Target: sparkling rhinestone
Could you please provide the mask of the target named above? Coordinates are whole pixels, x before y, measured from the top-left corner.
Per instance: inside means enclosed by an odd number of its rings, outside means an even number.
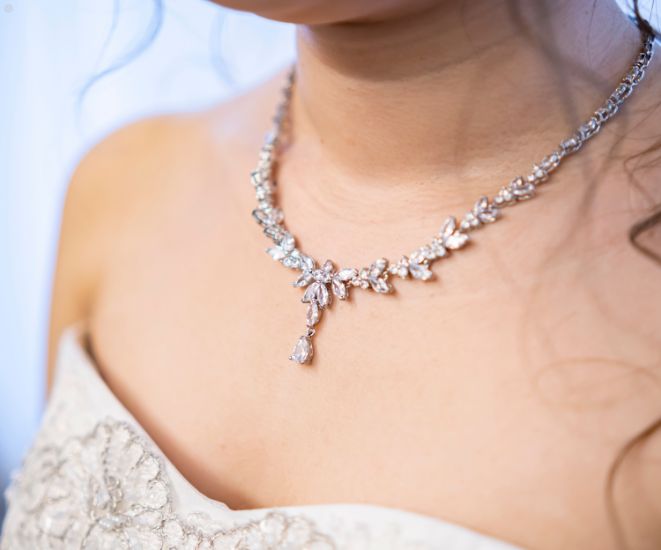
[[[282,264],[286,267],[290,268],[297,269],[301,266],[301,261],[299,257],[290,254],[290,255],[285,257],[282,261]]]
[[[307,336],[301,336],[297,341],[294,347],[292,354],[290,355],[290,359],[295,362],[299,364],[304,364],[310,361],[312,357],[313,353],[313,348],[311,338]]]
[[[467,243],[469,238],[467,234],[459,232],[456,232],[451,235],[447,237],[444,241],[446,248],[454,250],[458,249],[462,247]]]
[[[347,298],[348,294],[348,289],[346,285],[342,280],[337,277],[333,277],[331,285],[333,294],[342,300]]]
[[[281,247],[277,246],[275,247],[271,247],[267,249],[267,252],[274,260],[279,261],[283,259],[287,256],[287,254]]]
[[[315,281],[308,286],[301,300],[302,302],[307,303],[313,302],[318,300],[318,288],[324,286],[323,284]]]
[[[369,280],[370,285],[373,290],[379,293],[386,293],[390,292],[392,288],[390,284],[386,280],[382,278],[377,278],[371,277]]]
[[[293,284],[293,286],[298,287],[304,287],[311,283],[313,279],[312,275],[311,273],[306,271],[306,272],[302,273],[299,277]]]
[[[337,275],[337,278],[341,281],[345,282],[350,280],[357,276],[358,273],[356,269],[352,268],[347,268],[340,270]]]
[[[418,263],[412,260],[409,265],[409,270],[413,278],[425,281],[431,279],[433,275],[433,273],[427,265]]]
[[[319,307],[315,301],[313,301],[309,304],[306,316],[306,322],[308,327],[313,327],[319,322],[320,318],[320,311]]]

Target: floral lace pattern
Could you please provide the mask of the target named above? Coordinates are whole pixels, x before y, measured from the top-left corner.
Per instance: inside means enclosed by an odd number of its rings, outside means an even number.
[[[58,351],[57,374],[37,438],[7,492],[8,511],[0,531],[0,550],[124,550],[180,549],[200,550],[518,550],[514,546],[446,522],[406,511],[365,504],[340,503],[233,511],[220,502],[207,499],[178,473],[167,457],[105,383],[84,347],[82,327],[75,325],[63,333]]]
[[[127,423],[108,419],[98,423],[91,433],[81,437],[72,437],[58,447],[53,445],[37,446],[28,455],[8,494],[11,506],[9,515],[15,515],[16,521],[8,517],[8,528],[2,543],[2,550],[19,548],[90,549],[160,549],[233,550],[254,549],[329,550],[337,547],[332,539],[316,530],[311,521],[298,515],[292,516],[276,511],[265,512],[263,517],[235,526],[224,527],[202,514],[192,514],[182,519],[176,512],[168,480],[158,456],[149,451],[147,444]]]

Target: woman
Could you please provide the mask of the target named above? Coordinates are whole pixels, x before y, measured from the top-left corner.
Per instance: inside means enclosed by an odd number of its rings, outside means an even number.
[[[298,55],[289,88],[287,70],[245,95],[209,111],[148,119],[116,132],[91,151],[74,174],[65,207],[53,297],[49,371],[54,382],[43,427],[11,491],[2,548],[228,548],[657,549],[661,547],[659,442],[661,279],[645,220],[659,201],[658,129],[661,70],[650,58],[644,19],[633,25],[613,2],[388,0],[372,1],[232,0],[222,4],[297,25]],[[262,141],[278,103],[274,134]],[[511,179],[542,159],[529,178]],[[634,226],[635,245],[626,238]]]

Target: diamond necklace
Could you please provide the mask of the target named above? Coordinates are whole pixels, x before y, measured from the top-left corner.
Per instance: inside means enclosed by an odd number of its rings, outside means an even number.
[[[268,134],[261,149],[257,166],[251,174],[251,181],[255,189],[258,207],[251,212],[264,232],[275,244],[266,250],[273,259],[287,267],[301,272],[292,286],[306,289],[301,301],[307,304],[306,331],[296,342],[290,359],[299,364],[309,363],[313,355],[312,340],[324,309],[330,306],[333,296],[341,300],[348,299],[351,286],[384,294],[394,291],[390,279],[396,276],[403,279],[410,278],[425,281],[432,279],[433,273],[430,268],[432,263],[465,246],[469,241],[469,232],[500,219],[500,209],[534,197],[538,186],[545,182],[566,157],[578,151],[583,143],[595,135],[608,120],[612,118],[643,77],[652,57],[654,42],[653,36],[643,32],[641,48],[632,65],[610,96],[571,136],[560,143],[557,149],[534,166],[526,177],[518,176],[500,189],[492,199],[482,195],[459,221],[453,216],[446,217],[438,234],[434,235],[430,242],[393,262],[381,257],[367,267],[337,269],[330,259],[320,264],[297,248],[294,236],[285,228],[283,211],[275,205],[274,165],[288,116],[295,76],[294,67],[290,71],[274,118],[272,131]]]

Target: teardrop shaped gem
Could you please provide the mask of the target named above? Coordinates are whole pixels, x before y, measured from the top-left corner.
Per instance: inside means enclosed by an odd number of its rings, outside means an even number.
[[[297,342],[289,359],[299,364],[303,364],[308,363],[311,359],[313,355],[313,348],[310,336],[303,335],[297,341]]]

